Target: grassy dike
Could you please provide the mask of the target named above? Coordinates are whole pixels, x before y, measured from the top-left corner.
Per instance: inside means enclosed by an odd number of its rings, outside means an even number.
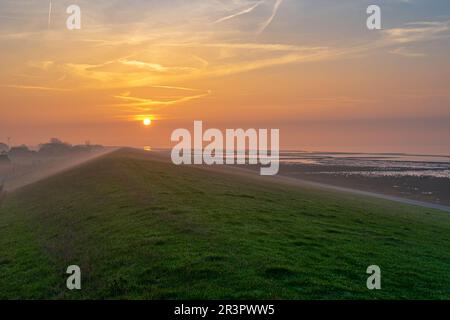
[[[0,298],[99,299],[213,299],[319,299],[450,298],[450,215],[442,212],[347,194],[301,188],[192,167],[179,167],[160,161],[142,152],[123,149],[7,195],[0,206]],[[67,265],[78,264],[82,270],[82,290],[74,292],[65,289]],[[382,291],[369,291],[366,287],[366,268],[374,263],[382,268]]]

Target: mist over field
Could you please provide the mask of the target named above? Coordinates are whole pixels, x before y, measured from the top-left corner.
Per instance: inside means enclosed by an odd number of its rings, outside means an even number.
[[[58,139],[52,139],[50,142],[40,145],[37,151],[30,150],[26,145],[9,148],[5,148],[0,155],[0,185],[5,192],[14,190],[35,182],[57,174],[63,171],[113,151],[117,148],[109,147],[85,145],[73,146],[63,142]]]

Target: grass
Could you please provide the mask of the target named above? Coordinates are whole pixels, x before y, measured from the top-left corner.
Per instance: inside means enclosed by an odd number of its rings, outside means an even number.
[[[352,195],[316,190],[304,189],[190,167],[179,167],[155,160],[137,151],[122,150],[19,190],[3,199],[0,210],[0,299],[246,299],[450,299],[450,217],[447,213]],[[68,291],[65,286],[67,265],[78,264],[82,270],[82,291]],[[374,263],[382,268],[382,291],[369,291],[366,287],[366,268]]]

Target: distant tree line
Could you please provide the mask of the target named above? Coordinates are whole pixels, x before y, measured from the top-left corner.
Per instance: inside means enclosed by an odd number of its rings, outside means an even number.
[[[86,153],[96,151],[103,149],[103,146],[99,145],[93,145],[88,142],[82,145],[72,145],[68,143],[64,142],[57,138],[52,138],[49,142],[40,144],[37,151],[32,150],[26,145],[14,146],[10,148],[6,143],[0,143],[0,164],[6,164],[10,163],[10,158],[21,157],[55,157],[71,155],[71,154]]]

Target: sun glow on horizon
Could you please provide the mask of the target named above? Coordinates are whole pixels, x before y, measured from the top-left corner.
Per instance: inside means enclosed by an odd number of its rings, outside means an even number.
[[[344,6],[331,6],[325,1],[248,0],[218,1],[134,1],[126,9],[115,0],[80,1],[81,30],[67,30],[65,1],[51,1],[51,25],[42,14],[44,8],[40,1],[0,1],[1,22],[0,46],[10,50],[0,50],[0,142],[10,135],[15,142],[36,145],[49,137],[58,136],[68,141],[82,142],[89,138],[101,144],[138,146],[171,147],[171,131],[191,126],[193,120],[200,120],[214,128],[277,128],[282,132],[280,144],[285,148],[378,151],[407,151],[413,153],[450,153],[450,93],[447,86],[450,81],[449,45],[450,29],[450,1],[428,0],[433,5],[423,5],[420,1],[396,0],[396,5],[386,5],[382,31],[367,30],[367,2],[343,0]],[[323,25],[324,13],[328,21]]]

